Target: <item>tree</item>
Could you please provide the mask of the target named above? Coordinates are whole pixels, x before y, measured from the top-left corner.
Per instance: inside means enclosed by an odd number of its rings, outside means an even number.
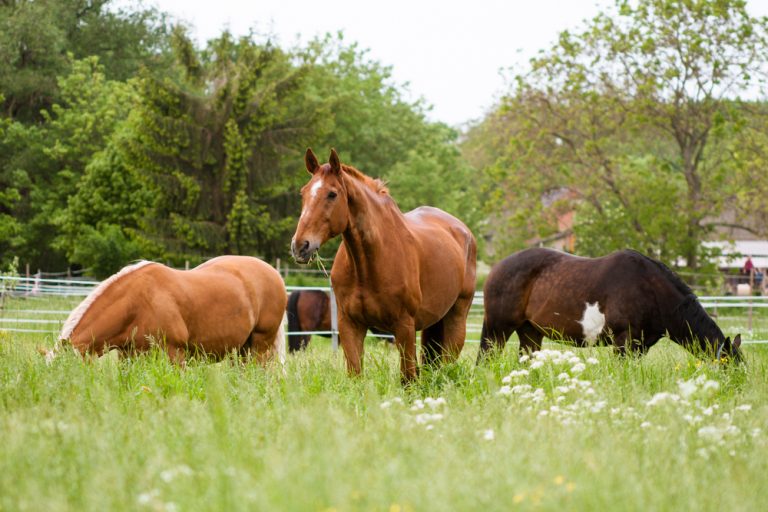
[[[112,0],[12,0],[0,3],[0,90],[4,91],[4,111],[7,116],[24,122],[40,121],[40,111],[49,109],[58,99],[59,92],[57,78],[66,73],[70,62],[69,53],[76,59],[99,56],[108,79],[125,80],[144,67],[159,71],[167,67],[166,37],[164,16],[152,9],[107,9]]]
[[[605,242],[599,245],[601,251],[630,244],[671,261],[683,256],[690,268],[699,267],[702,241],[714,227],[726,201],[735,197],[722,152],[719,127],[744,115],[744,103],[737,98],[763,82],[766,66],[766,19],[751,18],[743,1],[693,0],[689,1],[645,0],[634,2],[619,0],[612,12],[599,14],[578,33],[563,32],[554,46],[531,61],[530,70],[515,76],[513,91],[506,97],[494,119],[505,118],[510,134],[508,143],[486,173],[499,186],[491,204],[511,220],[510,226],[532,238],[541,225],[553,225],[541,198],[558,190],[569,191],[562,196],[578,211],[576,229],[583,234],[602,233]],[[590,241],[577,238],[577,249],[591,250]]]

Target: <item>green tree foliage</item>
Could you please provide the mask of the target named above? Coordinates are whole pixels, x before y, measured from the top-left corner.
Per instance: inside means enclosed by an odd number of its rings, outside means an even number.
[[[283,177],[288,167],[287,155],[294,155],[317,130],[321,105],[303,96],[304,68],[295,65],[290,54],[268,43],[258,44],[250,38],[233,39],[228,33],[210,42],[204,52],[196,52],[180,28],[173,33],[178,69],[175,78],[144,76],[140,81],[139,100],[127,126],[129,140],[123,156],[127,165],[148,180],[157,193],[150,214],[153,220],[143,227],[147,237],[164,248],[169,259],[177,262],[191,256],[196,259],[223,253],[259,253],[268,256],[284,252],[281,244],[287,231]]]
[[[59,86],[57,78],[67,72],[70,61],[67,54],[72,54],[77,59],[98,55],[105,68],[106,76],[111,79],[124,80],[132,76],[143,66],[159,70],[166,65],[164,47],[166,39],[164,17],[152,9],[108,9],[113,2],[108,0],[10,0],[0,3],[0,88],[5,96],[3,107],[6,115],[22,121],[40,120],[41,110],[46,110],[59,99]]]
[[[735,198],[735,185],[724,161],[721,128],[749,114],[737,97],[762,82],[766,61],[767,20],[750,17],[743,2],[644,0],[633,2],[619,0],[613,11],[599,14],[577,33],[563,32],[555,45],[531,61],[529,71],[516,75],[511,93],[474,134],[486,133],[495,126],[503,126],[504,141],[494,138],[483,155],[482,143],[470,143],[473,158],[483,164],[490,182],[490,212],[494,215],[495,245],[508,251],[556,229],[556,208],[576,209],[577,250],[586,253],[602,253],[629,245],[672,262],[682,256],[690,267],[699,267],[702,241],[712,229],[726,202]]]
[[[470,169],[463,164],[455,145],[457,133],[438,123],[428,122],[424,102],[406,100],[403,88],[392,82],[390,69],[374,61],[354,45],[345,45],[341,35],[319,39],[302,48],[287,50],[252,35],[236,39],[226,32],[199,50],[180,27],[168,29],[154,11],[116,12],[106,10],[107,2],[59,2],[10,2],[0,7],[18,23],[14,33],[0,35],[0,50],[13,58],[0,66],[0,84],[8,93],[0,125],[0,260],[16,255],[36,268],[59,269],[69,263],[88,267],[95,276],[104,277],[136,257],[155,258],[179,265],[225,253],[256,254],[269,258],[284,257],[300,211],[299,189],[308,179],[302,163],[305,147],[340,149],[344,160],[372,175],[391,179],[395,196],[406,210],[419,204],[432,204],[453,212],[471,224],[476,218],[477,202],[464,200],[471,190]],[[37,35],[20,25],[44,6],[50,7],[39,23],[54,25],[30,54],[52,59],[14,59],[12,50]],[[93,41],[86,25],[115,28],[101,41]],[[110,40],[129,47],[112,53],[107,47]],[[59,28],[80,19],[65,37]],[[54,15],[58,9],[70,9],[60,20]],[[140,44],[130,38],[144,33]]]

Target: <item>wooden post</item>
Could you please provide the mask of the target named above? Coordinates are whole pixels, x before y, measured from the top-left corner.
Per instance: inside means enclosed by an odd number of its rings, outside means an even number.
[[[190,266],[189,264],[189,260],[185,260],[185,270],[189,270]]]

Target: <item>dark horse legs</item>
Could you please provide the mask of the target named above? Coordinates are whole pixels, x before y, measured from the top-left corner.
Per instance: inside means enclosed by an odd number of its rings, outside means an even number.
[[[543,334],[530,323],[526,321],[520,325],[516,326],[507,324],[498,324],[489,322],[486,318],[483,324],[481,335],[481,343],[477,361],[478,365],[485,357],[488,351],[495,349],[502,350],[511,334],[516,331],[520,342],[519,349],[520,355],[540,350]]]

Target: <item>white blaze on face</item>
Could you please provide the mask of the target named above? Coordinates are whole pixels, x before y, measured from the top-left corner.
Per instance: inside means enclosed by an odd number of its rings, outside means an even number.
[[[318,190],[322,187],[323,183],[322,177],[312,185],[310,189],[310,199],[303,210],[301,214],[300,219],[306,216],[309,212],[312,204],[317,195]]]
[[[312,198],[316,197],[318,190],[322,187],[323,183],[323,179],[319,179],[318,181],[313,184],[310,190],[310,193]]]
[[[605,315],[599,311],[599,303],[595,302],[594,304],[585,303],[586,305],[582,318],[579,322],[582,326],[584,338],[589,344],[593,344],[602,331],[605,325]]]

